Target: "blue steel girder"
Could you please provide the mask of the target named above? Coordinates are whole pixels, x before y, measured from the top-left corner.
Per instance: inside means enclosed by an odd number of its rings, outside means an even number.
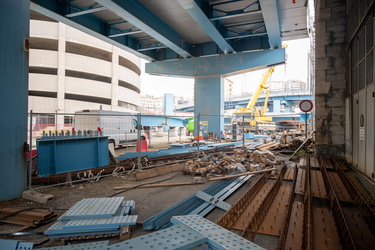
[[[145,67],[146,73],[160,75],[169,75],[193,77],[206,76],[228,76],[253,71],[285,63],[285,48],[279,49],[247,52],[232,54],[225,54],[214,56],[194,58],[190,58],[178,60],[173,60],[158,62],[147,63]]]
[[[63,1],[47,0],[30,0],[30,9],[49,17],[55,20],[70,26],[102,40],[120,48],[124,50],[134,54],[149,61],[154,60],[151,56],[138,52],[137,50],[140,46],[138,40],[130,36],[127,36],[110,38],[107,36],[110,35],[111,29],[112,24],[106,22],[100,19],[93,15],[88,13],[84,15],[75,16],[70,18],[64,17],[70,13],[70,6],[67,2]]]
[[[226,41],[222,34],[219,30],[221,30],[224,34],[226,30],[222,24],[223,23],[216,23],[217,28],[208,18],[206,14],[211,15],[212,11],[207,1],[197,0],[177,0],[180,4],[189,14],[203,29],[219,47],[224,53],[231,53],[235,51],[230,44]],[[218,31],[217,26],[219,29]]]
[[[268,35],[270,48],[275,48],[273,49],[281,48],[281,28],[279,14],[278,1],[276,0],[259,0],[262,11],[262,13],[265,23],[266,28]]]
[[[185,58],[191,56],[190,49],[190,44],[181,36],[174,30],[140,3],[139,1],[135,0],[129,0],[125,1],[119,0],[94,0],[122,18],[126,20],[134,25],[146,33],[174,51],[181,56]]]

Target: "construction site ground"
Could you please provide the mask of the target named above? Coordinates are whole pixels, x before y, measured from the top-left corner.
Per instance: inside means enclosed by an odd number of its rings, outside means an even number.
[[[0,201],[0,208],[17,206],[23,208],[34,207],[40,207],[53,209],[56,213],[61,214],[71,207],[77,202],[86,198],[96,198],[109,197],[123,190],[114,190],[115,187],[127,185],[137,185],[145,183],[153,183],[157,182],[164,183],[193,182],[194,176],[187,174],[183,174],[178,171],[139,181],[134,180],[133,178],[125,175],[116,177],[110,176],[102,178],[95,182],[86,182],[74,184],[73,187],[59,186],[36,189],[40,193],[53,195],[55,197],[46,204],[37,203],[20,198],[8,201]],[[150,217],[200,190],[206,186],[212,184],[212,181],[207,181],[207,177],[201,177],[203,184],[198,184],[183,186],[140,188],[131,189],[115,196],[124,196],[126,200],[135,200],[135,210],[134,214],[138,215],[137,225],[131,227],[131,238],[137,237],[152,232],[143,230],[142,222]],[[258,233],[253,241],[257,244],[267,249],[276,249],[278,241],[278,237],[271,234],[267,234]],[[262,176],[258,174],[252,177],[241,187],[228,198],[225,201],[233,206],[240,197]],[[358,180],[370,196],[375,200],[375,187],[373,182],[354,170],[350,170],[349,174]],[[38,235],[30,235],[28,236],[0,236],[3,239],[21,240],[31,242],[42,242],[47,240],[48,236]],[[0,234],[5,233],[16,232],[23,228],[21,226],[4,223],[0,223]],[[207,219],[216,223],[226,213],[217,207],[213,211],[206,216]],[[277,159],[286,160],[286,164],[288,168],[292,168],[300,160],[288,161],[289,156],[276,154]],[[31,231],[42,232],[51,226],[54,222],[34,228],[28,228],[24,231]],[[55,240],[49,240],[41,245],[41,247],[49,247],[61,244]],[[118,237],[110,238],[110,243],[114,243],[120,241]],[[68,243],[82,243],[82,240],[73,240]],[[292,213],[297,213],[298,207],[293,207]],[[298,187],[299,183],[297,181],[296,188],[296,193],[298,193]],[[93,241],[101,239],[91,239],[84,242]],[[235,230],[231,231],[241,234]],[[272,183],[275,180],[268,180]],[[294,239],[300,241],[303,239]],[[264,229],[264,225],[260,227]]]

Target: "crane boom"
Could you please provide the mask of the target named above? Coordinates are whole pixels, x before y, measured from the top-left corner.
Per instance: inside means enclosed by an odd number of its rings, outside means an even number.
[[[267,108],[268,100],[270,92],[269,88],[266,92],[265,101],[264,100],[264,105],[261,112],[261,116],[265,116]]]
[[[267,82],[268,79],[273,72],[275,67],[271,67],[264,73],[262,79],[259,84],[251,99],[248,104],[246,108],[247,109],[253,110],[254,107],[263,89],[267,89],[268,87],[265,86]]]

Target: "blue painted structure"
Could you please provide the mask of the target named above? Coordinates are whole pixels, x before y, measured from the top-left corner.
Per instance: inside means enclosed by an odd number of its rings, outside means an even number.
[[[107,165],[109,164],[108,143],[108,136],[72,136],[68,137],[60,136],[38,139],[37,140],[38,162],[38,172],[39,176],[45,176],[72,171],[98,167]]]
[[[75,236],[83,236],[95,234],[120,233],[121,231],[120,225],[135,225],[138,215],[124,215],[123,212],[127,207],[129,211],[133,210],[129,206],[133,206],[134,211],[134,201],[123,201],[124,197],[115,197],[113,198],[94,198],[84,199],[78,202],[58,219],[59,220],[47,229],[44,234],[49,236],[51,238],[59,238]]]
[[[302,100],[308,99],[309,100],[311,99],[311,95],[307,95],[303,94],[305,95],[289,95],[273,96],[269,97],[269,101],[268,99],[269,104],[268,105],[271,111],[276,113],[281,111],[280,110],[280,106],[281,104],[286,105],[296,105]],[[225,101],[224,104],[224,110],[231,109],[244,108],[248,105],[249,99],[239,99],[241,100]],[[194,106],[187,106],[176,110],[180,111],[193,112],[194,110]],[[265,98],[260,96],[257,102],[257,106],[262,106],[265,100]]]
[[[171,75],[189,77],[211,77],[226,76],[258,70],[277,65],[282,65],[285,61],[285,48],[270,50],[254,51],[232,54],[223,54],[215,56],[189,58],[182,60],[172,60],[149,63],[144,64],[146,73],[158,75]]]
[[[173,112],[174,110],[173,94],[164,94],[164,115],[170,116],[174,114]]]
[[[206,243],[206,237],[198,232],[187,227],[183,225],[175,225],[173,227],[145,235],[111,245],[106,250],[112,250],[135,249],[139,250],[160,249],[171,250],[175,249],[182,250],[186,250],[198,247],[203,250],[204,249],[198,246]]]
[[[224,131],[224,105],[223,101],[224,95],[224,85],[222,77],[208,77],[204,78],[196,78],[194,90],[195,94],[194,102],[195,110],[195,115],[199,118],[194,120],[194,128],[200,128],[201,124],[197,124],[204,121],[208,121],[209,131],[206,132],[213,132],[217,135],[221,135],[221,132]],[[194,135],[198,135],[198,131],[199,130],[195,129]],[[201,128],[199,131],[203,131]]]
[[[26,179],[27,174],[26,167],[26,157],[24,145],[27,141],[27,118],[28,84],[28,54],[25,49],[25,44],[24,40],[29,37],[29,31],[30,5],[29,1],[2,0],[0,4],[0,38],[0,105],[2,108],[2,119],[0,135],[0,150],[1,154],[0,161],[0,200],[9,200],[20,196],[26,187]]]
[[[228,249],[248,249],[265,250],[265,249],[230,231],[198,215],[186,215],[184,216],[174,216],[171,220],[172,223],[176,225],[185,225],[191,229],[195,229],[199,228],[198,232],[207,237],[207,242],[210,248],[221,250]]]
[[[141,122],[143,127],[144,126],[160,126],[179,127],[183,127],[185,122],[186,118],[180,117],[157,116],[147,115],[142,115]]]
[[[205,216],[206,215],[215,208],[215,206],[198,198],[195,193],[194,194],[180,201],[147,219],[143,222],[143,226],[144,230],[158,229],[162,227],[166,228],[172,226],[172,223],[170,223],[170,219],[174,216],[178,215],[197,214],[201,216]],[[200,190],[205,193],[220,199],[224,200],[228,197],[237,189],[247,181],[251,176],[250,175],[246,176],[242,176],[238,178],[234,178],[223,180],[217,181],[210,185]],[[238,171],[232,174],[240,173]]]

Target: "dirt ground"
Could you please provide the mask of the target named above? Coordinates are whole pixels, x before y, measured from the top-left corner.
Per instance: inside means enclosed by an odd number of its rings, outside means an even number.
[[[75,184],[71,187],[60,186],[37,189],[34,190],[44,194],[50,194],[55,197],[46,204],[37,203],[20,198],[7,201],[0,201],[0,208],[11,207],[15,206],[24,208],[33,207],[40,207],[52,209],[60,215],[80,200],[87,198],[101,198],[113,195],[122,190],[114,190],[114,187],[126,185],[136,185],[161,181],[162,183],[171,182],[193,182],[194,177],[190,175],[184,175],[178,172],[174,172],[169,174],[147,179],[142,181],[136,181],[131,177],[126,176],[118,177],[109,176],[101,179],[96,182],[87,182]],[[124,200],[135,200],[135,210],[133,214],[137,214],[139,223],[131,228],[131,234],[133,238],[150,232],[144,231],[141,224],[145,220],[166,208],[195,193],[208,185],[212,184],[212,182],[207,181],[205,177],[202,177],[204,184],[198,184],[186,186],[161,187],[155,188],[140,188],[129,190],[115,196],[117,197],[124,197]],[[32,242],[42,242],[48,238],[42,235],[33,235],[31,236],[0,236],[0,238],[5,239],[22,240]],[[0,234],[14,232],[20,229],[22,226],[0,223]],[[35,228],[26,229],[28,231],[43,232],[51,226],[54,222]],[[43,246],[54,246],[53,240],[42,245]],[[114,239],[113,243],[117,242]],[[169,179],[165,181],[162,180]]]

